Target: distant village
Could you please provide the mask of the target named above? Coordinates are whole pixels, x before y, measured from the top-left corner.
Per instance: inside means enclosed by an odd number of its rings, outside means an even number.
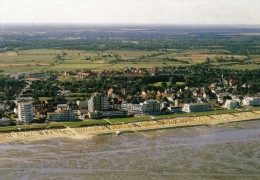
[[[25,95],[32,84],[37,81],[48,81],[51,76],[47,73],[9,73],[2,76],[18,80],[24,80],[28,83],[20,92],[15,95],[13,100],[4,100],[0,102],[0,125],[3,126],[15,124],[36,123],[56,122],[75,121],[80,120],[124,117],[155,116],[161,114],[172,114],[222,110],[227,109],[239,109],[245,107],[256,106],[260,106],[260,97],[258,93],[251,95],[243,95],[235,93],[240,80],[233,78],[219,78],[209,84],[207,87],[203,86],[194,87],[187,84],[183,84],[179,86],[171,86],[164,82],[159,82],[160,89],[154,89],[144,88],[138,93],[130,94],[127,87],[114,86],[98,91],[92,92],[88,98],[84,99],[77,98],[73,103],[65,98],[58,98],[51,97],[45,100],[34,99],[36,97]],[[184,76],[191,73],[189,68],[135,68],[132,67],[121,70],[106,70],[99,72],[93,72],[90,70],[83,70],[76,72],[65,72],[57,74],[54,79],[69,77],[74,79],[95,79],[118,78],[127,78],[127,81],[133,81],[139,78],[150,77],[167,77]],[[58,97],[72,93],[72,89],[60,89],[56,91],[55,97]],[[250,83],[240,84],[241,88],[250,88]]]

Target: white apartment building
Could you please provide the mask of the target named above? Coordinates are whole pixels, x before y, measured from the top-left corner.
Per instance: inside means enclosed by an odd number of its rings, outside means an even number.
[[[89,118],[95,119],[96,118],[112,117],[123,117],[127,116],[127,111],[123,110],[112,110],[108,111],[101,111],[89,112],[88,114]]]
[[[18,115],[18,119],[22,121],[29,122],[33,121],[33,106],[31,102],[21,102],[19,103],[18,104],[18,111],[17,109]]]
[[[141,113],[142,111],[142,106],[139,104],[126,103],[122,103],[121,108],[130,112],[132,112]]]
[[[75,118],[75,114],[72,110],[68,109],[67,109],[65,110],[64,110],[56,112],[51,113],[47,113],[47,119],[51,121],[73,121],[77,118]]]
[[[247,97],[243,99],[243,105],[248,106],[260,106],[260,97]]]
[[[190,104],[184,104],[182,111],[187,112],[197,112],[208,111],[212,110],[211,106],[207,103],[192,103]]]
[[[238,107],[239,105],[237,101],[233,100],[226,100],[225,104],[224,105],[225,108],[229,109],[233,109]]]
[[[51,121],[74,121],[76,119],[75,114],[68,106],[67,104],[58,104],[57,107],[57,111],[51,113],[47,113],[47,119]]]
[[[97,110],[101,111],[105,110],[108,110],[109,105],[108,100],[108,98],[100,93],[94,93],[88,101],[88,108],[89,112],[93,112]]]
[[[121,105],[122,109],[126,110],[133,113],[144,114],[156,114],[160,113],[160,102],[156,100],[148,100],[143,103],[137,104],[128,103],[124,103]]]
[[[146,102],[139,104],[142,106],[142,110],[144,114],[156,114],[160,113],[160,102],[156,100],[147,100],[149,101],[144,101]]]

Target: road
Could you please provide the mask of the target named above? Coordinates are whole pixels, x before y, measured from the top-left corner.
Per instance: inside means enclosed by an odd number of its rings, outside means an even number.
[[[27,81],[26,82],[28,83],[21,91],[16,97],[19,98],[23,95],[23,93],[27,91],[30,87],[32,83],[33,82]]]

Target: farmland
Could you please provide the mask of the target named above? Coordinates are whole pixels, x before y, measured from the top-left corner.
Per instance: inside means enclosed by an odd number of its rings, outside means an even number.
[[[61,72],[66,71],[74,71],[84,69],[90,69],[94,71],[102,71],[106,69],[115,70],[122,69],[126,67],[148,67],[153,68],[153,67],[176,66],[187,66],[205,62],[208,58],[212,59],[221,58],[228,58],[232,57],[235,59],[242,61],[247,58],[245,55],[236,55],[214,54],[205,54],[206,50],[196,51],[177,52],[174,50],[168,50],[167,52],[160,50],[154,51],[122,50],[98,51],[67,50],[38,49],[33,49],[29,50],[19,50],[0,53],[0,69],[6,72],[26,72],[57,71]],[[216,66],[226,64],[228,65],[222,68],[249,69],[259,68],[260,56],[256,56],[249,61],[251,64],[233,64],[228,62],[226,63],[212,63]]]
[[[0,32],[0,70],[4,72],[35,72],[56,71],[60,72],[67,71],[75,71],[83,69],[90,69],[93,71],[103,71],[104,69],[115,70],[122,69],[126,67],[148,67],[189,66],[208,62],[211,66],[219,68],[244,70],[247,69],[258,69],[260,64],[260,28],[240,27],[228,27],[195,26],[191,27],[181,26],[122,26],[88,26],[84,25],[72,26],[63,25],[59,26],[51,25],[37,25],[37,29],[27,25],[19,26],[15,26],[2,25]]]

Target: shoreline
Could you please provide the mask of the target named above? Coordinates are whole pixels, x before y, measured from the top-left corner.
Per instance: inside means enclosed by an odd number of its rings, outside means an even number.
[[[116,131],[119,131],[123,133],[137,132],[157,130],[164,129],[183,128],[187,127],[200,126],[221,124],[237,122],[241,122],[250,121],[260,120],[260,111],[256,111],[252,112],[244,112],[234,113],[230,114],[210,115],[194,117],[187,117],[168,119],[162,119],[147,121],[136,122],[125,124],[121,124],[107,125],[86,127],[70,128],[68,127],[64,129],[49,129],[34,131],[17,132],[5,133],[0,133],[0,143],[17,142],[25,142],[33,141],[46,140],[54,138],[66,138],[83,140],[92,138],[94,136],[98,135],[115,134]]]

